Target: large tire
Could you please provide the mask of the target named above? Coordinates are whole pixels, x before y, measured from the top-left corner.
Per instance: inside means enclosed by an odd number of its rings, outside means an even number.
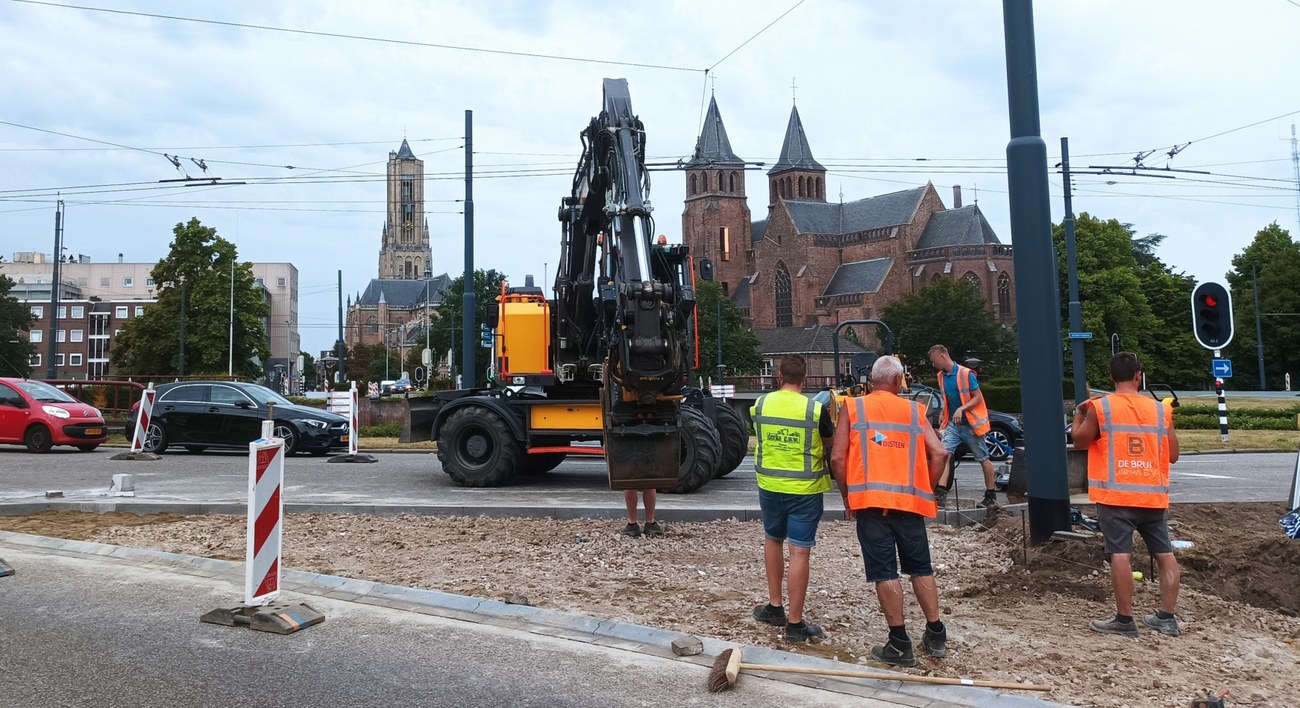
[[[508,482],[513,472],[521,467],[525,456],[521,444],[515,438],[508,424],[498,412],[481,405],[469,405],[454,411],[440,429],[438,440],[438,456],[443,470],[459,485],[473,487],[499,486]]]
[[[155,454],[162,454],[168,446],[167,433],[160,423],[151,420],[147,428],[142,444],[142,451]]]
[[[24,443],[29,451],[35,453],[47,453],[53,447],[51,431],[42,424],[36,424],[28,428],[24,437]]]
[[[721,447],[721,455],[720,462],[715,474],[715,478],[720,478],[729,474],[739,466],[748,452],[749,432],[740,413],[732,406],[724,400],[717,400],[713,422],[718,434]]]
[[[523,461],[518,469],[521,474],[528,476],[536,476],[544,474],[554,469],[566,459],[566,453],[551,453],[525,454]]]
[[[702,487],[713,478],[719,466],[722,453],[717,431],[710,420],[699,409],[689,406],[680,406],[680,420],[681,456],[678,486],[671,488],[666,488],[659,490],[668,493],[691,493]]]

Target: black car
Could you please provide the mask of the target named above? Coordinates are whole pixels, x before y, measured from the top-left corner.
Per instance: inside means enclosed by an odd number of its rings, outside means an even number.
[[[248,443],[260,437],[261,426],[273,406],[274,435],[284,439],[286,455],[301,451],[323,456],[334,449],[348,447],[349,419],[320,409],[294,404],[276,392],[256,384],[215,381],[185,381],[158,386],[151,420],[144,437],[143,447],[146,452],[160,453],[170,446],[179,446],[195,454],[211,447],[246,448]],[[138,403],[133,407],[124,434],[130,440],[134,431]]]
[[[1016,417],[1010,414],[989,410],[990,432],[985,435],[985,444],[990,460],[997,462],[1005,461],[1010,457],[1016,447],[1022,444],[1023,432],[1020,422]],[[936,389],[922,384],[913,383],[909,391],[899,394],[925,405],[928,419],[938,432],[943,406],[942,394]],[[953,454],[958,460],[971,452],[963,442]]]

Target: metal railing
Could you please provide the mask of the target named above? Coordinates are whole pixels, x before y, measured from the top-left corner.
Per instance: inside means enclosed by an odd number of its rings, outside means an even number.
[[[725,378],[726,383],[735,385],[738,392],[759,392],[775,390],[777,386],[775,376],[729,376]],[[802,391],[807,392],[816,392],[830,388],[835,384],[836,376],[806,376]]]

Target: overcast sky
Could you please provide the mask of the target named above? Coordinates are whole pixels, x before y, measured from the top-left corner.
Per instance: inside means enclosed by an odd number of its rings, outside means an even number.
[[[84,1],[96,10],[1,0],[0,13],[0,253],[51,251],[55,192],[66,200],[65,246],[96,261],[155,261],[166,254],[173,226],[194,216],[237,243],[243,260],[293,262],[300,272],[300,327],[304,350],[328,349],[336,335],[336,271],[342,269],[345,295],[355,295],[376,275],[385,197],[384,162],[405,136],[425,163],[435,272],[461,273],[464,110],[474,110],[476,267],[501,269],[519,283],[526,273],[553,275],[559,249],[558,210],[580,151],[577,135],[600,108],[602,77],[626,77],[655,162],[669,162],[692,153],[707,92],[715,92],[734,150],[748,161],[776,162],[794,91],[814,156],[828,168],[827,197],[854,200],[933,182],[949,206],[953,183],[978,203],[1003,241],[1010,242],[1004,159],[1008,128],[1001,2],[991,0],[734,0],[637,3],[239,0],[185,3]],[[1297,233],[1297,198],[1290,129],[1300,114],[1294,69],[1300,65],[1300,3],[1291,0],[1039,1],[1035,10],[1042,131],[1054,166],[1061,136],[1069,136],[1073,167],[1131,164],[1139,151],[1155,150],[1143,164],[1212,173],[1168,173],[1178,178],[1076,175],[1075,211],[1132,223],[1140,234],[1167,234],[1161,257],[1200,279],[1220,279],[1232,256],[1273,220]],[[659,232],[680,240],[684,174],[656,172],[651,195]],[[180,156],[186,175],[217,176],[244,186],[177,188],[157,183],[183,176],[161,153]],[[755,219],[766,215],[766,172],[754,170],[746,181]],[[1053,172],[1053,219],[1062,218],[1061,179]],[[110,12],[104,9],[210,20],[204,23]],[[565,56],[589,62],[503,54],[496,51]],[[370,41],[309,33],[362,35]],[[1172,160],[1164,153],[1189,142]]]

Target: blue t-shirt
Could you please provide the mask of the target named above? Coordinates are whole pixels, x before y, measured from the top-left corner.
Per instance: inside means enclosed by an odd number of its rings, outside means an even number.
[[[958,369],[955,365],[951,371],[942,375],[944,394],[946,401],[946,409],[950,415],[962,405],[960,395],[957,378]],[[972,392],[979,388],[978,382],[973,371],[968,370],[969,386]],[[967,421],[953,421],[963,423]]]

